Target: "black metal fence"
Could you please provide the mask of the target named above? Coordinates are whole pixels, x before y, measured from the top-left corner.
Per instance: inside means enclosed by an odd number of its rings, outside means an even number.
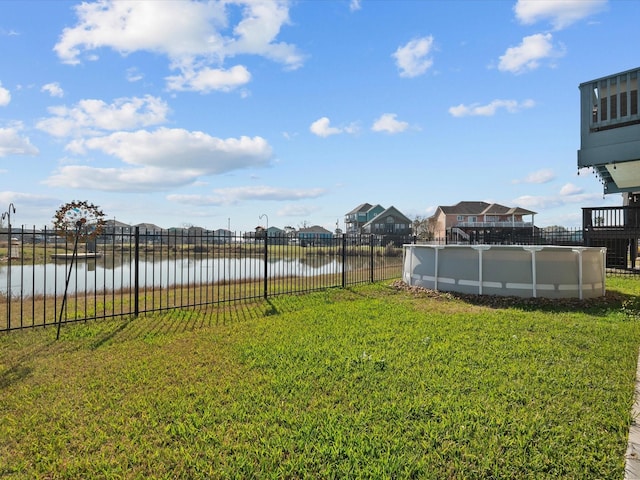
[[[136,316],[143,313],[183,308],[191,308],[346,286],[400,277],[402,268],[402,243],[411,243],[412,237],[389,237],[373,235],[292,238],[287,236],[265,236],[255,232],[242,234],[181,230],[142,231],[133,228],[112,230],[89,243],[80,244],[74,256],[74,243],[50,230],[22,230],[0,238],[0,257],[4,257],[0,267],[0,331],[54,325],[60,319],[64,322],[123,316]]]
[[[584,242],[585,246],[598,246],[607,248],[606,263],[609,271],[616,274],[633,274],[638,273],[637,264],[639,253],[638,249],[640,236],[640,206],[617,206],[609,207],[583,208],[583,220]]]
[[[300,293],[402,277],[402,244],[416,242],[414,237],[369,235],[314,237],[264,236],[264,232],[235,233],[182,230],[141,231],[137,226],[129,229],[112,229],[92,242],[81,244],[75,256],[72,242],[50,230],[23,230],[0,234],[0,331],[4,331],[69,322],[111,317],[128,316],[173,309],[203,307],[229,302],[246,301],[278,295]],[[554,228],[530,230],[531,234],[484,231],[470,235],[469,243],[607,246],[607,275],[635,275],[640,271],[636,268],[640,222],[629,223],[629,219],[640,219],[640,214],[620,217],[619,206],[608,209],[584,209],[585,229]]]

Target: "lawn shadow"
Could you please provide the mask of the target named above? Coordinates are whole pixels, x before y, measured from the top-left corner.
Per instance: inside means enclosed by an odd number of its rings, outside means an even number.
[[[242,301],[225,304],[204,305],[190,308],[185,307],[140,315],[139,317],[130,317],[121,322],[114,322],[113,326],[109,325],[93,342],[90,347],[93,351],[118,338],[125,339],[150,339],[172,334],[190,332],[213,327],[251,321],[282,313],[280,309],[270,300],[259,299],[251,301]]]
[[[107,343],[112,339],[120,332],[127,328],[134,319],[133,317],[130,317],[121,323],[114,329],[106,332],[91,345],[90,348],[91,350],[95,350],[99,348],[103,345]]]
[[[5,389],[17,382],[21,381],[30,375],[33,370],[34,369],[30,366],[22,364],[16,364],[0,373],[0,390]]]

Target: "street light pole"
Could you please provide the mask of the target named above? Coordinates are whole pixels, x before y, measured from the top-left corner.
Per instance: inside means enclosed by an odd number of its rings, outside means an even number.
[[[266,214],[262,214],[258,217],[261,219],[265,217],[266,217],[266,230],[268,231],[269,226],[269,222],[268,215]]]
[[[8,220],[8,238],[10,242],[11,232],[11,213],[15,214],[16,210],[14,204],[10,203],[7,211],[2,213],[1,219],[3,222],[6,217]]]

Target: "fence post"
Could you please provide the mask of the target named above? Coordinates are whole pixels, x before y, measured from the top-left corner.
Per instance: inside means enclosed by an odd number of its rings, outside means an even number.
[[[139,226],[135,226],[134,245],[134,317],[138,317],[139,313],[139,254],[140,250],[139,239]]]
[[[11,225],[10,221],[8,225],[7,242],[7,290],[6,294],[7,302],[7,330],[11,330],[11,313],[12,291],[11,270],[12,272],[12,234]],[[2,217],[4,220],[4,213]]]
[[[346,234],[343,233],[342,236],[342,288],[346,288],[346,244],[347,246],[346,238]]]
[[[263,287],[264,291],[263,294],[265,301],[268,296],[268,232],[266,229],[264,232],[264,283]]]
[[[369,234],[370,252],[370,283],[374,283],[374,241],[375,237],[372,233],[370,236]]]

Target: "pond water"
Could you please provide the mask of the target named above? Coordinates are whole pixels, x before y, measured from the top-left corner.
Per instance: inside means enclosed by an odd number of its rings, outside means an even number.
[[[0,267],[0,295],[23,296],[61,294],[64,290],[67,276],[70,272],[69,283],[69,292],[86,292],[121,289],[133,286],[135,282],[135,266],[133,260],[121,257],[106,257],[95,260],[78,260],[70,270],[70,261],[35,265],[16,265]],[[164,288],[169,286],[264,278],[265,262],[260,258],[203,258],[199,259],[167,259],[160,261],[139,261],[139,286]],[[267,262],[267,278],[274,278],[286,276],[314,276],[342,273],[343,263],[334,257],[314,257],[310,259],[280,259]]]

